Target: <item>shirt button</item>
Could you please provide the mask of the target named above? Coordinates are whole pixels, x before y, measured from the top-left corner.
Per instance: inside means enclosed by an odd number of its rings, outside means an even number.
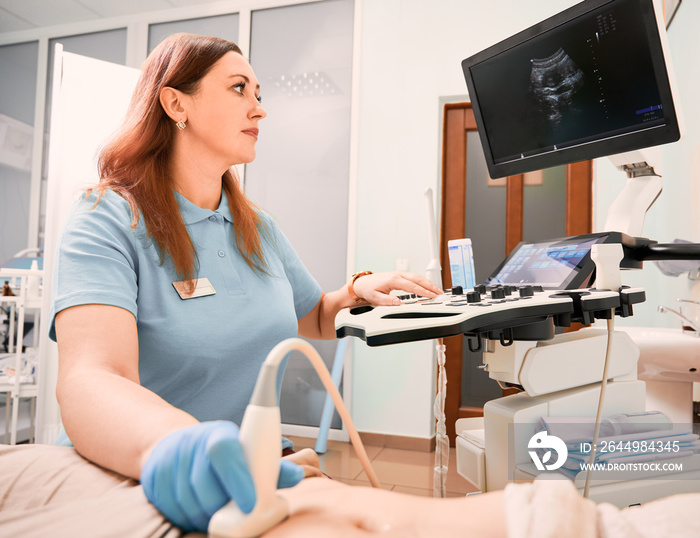
[[[225,257],[225,252],[223,250],[219,250],[218,252],[218,256],[222,258]]]
[[[213,222],[216,221],[216,217],[212,215],[213,216],[208,217],[209,220]]]

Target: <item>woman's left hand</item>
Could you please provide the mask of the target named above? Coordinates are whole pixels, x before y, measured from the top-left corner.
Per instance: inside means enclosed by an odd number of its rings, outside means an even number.
[[[428,279],[417,274],[399,271],[392,272],[374,273],[359,277],[355,281],[353,287],[355,293],[358,297],[375,306],[396,306],[402,303],[395,295],[390,295],[390,291],[400,291],[424,297],[432,298],[444,292]]]

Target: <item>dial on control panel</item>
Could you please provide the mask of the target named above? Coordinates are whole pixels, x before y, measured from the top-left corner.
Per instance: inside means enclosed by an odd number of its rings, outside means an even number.
[[[494,299],[504,299],[506,294],[504,289],[502,288],[495,288],[491,290],[491,298]]]

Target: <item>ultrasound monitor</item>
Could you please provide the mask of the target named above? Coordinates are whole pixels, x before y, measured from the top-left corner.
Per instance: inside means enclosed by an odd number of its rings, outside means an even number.
[[[462,66],[491,178],[498,178],[672,142],[680,138],[680,130],[672,94],[672,80],[664,58],[664,31],[652,0],[587,0],[464,60]]]

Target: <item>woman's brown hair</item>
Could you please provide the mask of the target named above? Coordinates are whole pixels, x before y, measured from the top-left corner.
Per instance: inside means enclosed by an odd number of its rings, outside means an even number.
[[[133,219],[132,227],[137,226],[139,215],[143,216],[147,231],[159,248],[161,265],[169,256],[178,274],[185,280],[195,278],[197,271],[197,254],[179,210],[170,179],[169,166],[176,126],[162,108],[158,95],[164,87],[171,87],[188,94],[196,92],[200,81],[220,58],[228,52],[243,53],[236,44],[219,38],[180,33],[169,36],[154,49],[142,66],[142,72],[132,97],[124,124],[116,134],[102,149],[98,158],[99,182],[97,189],[101,196],[108,187],[118,193],[130,204]],[[262,221],[255,205],[247,199],[231,169],[222,175],[222,182],[235,223],[235,233],[239,250],[250,267],[259,272],[266,272],[260,236]]]

